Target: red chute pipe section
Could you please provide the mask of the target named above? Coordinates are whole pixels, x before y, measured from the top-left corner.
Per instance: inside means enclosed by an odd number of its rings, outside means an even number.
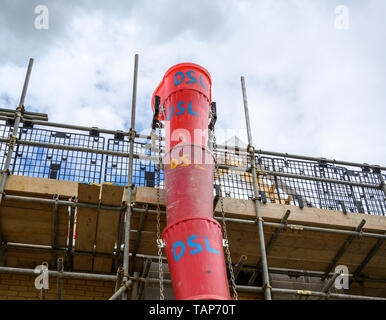
[[[175,296],[177,300],[229,300],[230,298],[222,241],[222,232],[220,224],[213,217],[213,187],[215,160],[212,153],[207,147],[207,134],[211,97],[211,78],[209,72],[199,65],[191,63],[181,63],[170,68],[153,94],[152,105],[154,110],[155,95],[160,97],[160,104],[165,109],[159,116],[159,120],[165,121],[165,154],[162,161],[164,170],[166,197],[167,227],[163,230],[162,237],[166,244],[166,252]]]

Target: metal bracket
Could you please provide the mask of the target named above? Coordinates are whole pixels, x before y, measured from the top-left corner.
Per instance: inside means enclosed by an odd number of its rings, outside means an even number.
[[[364,213],[364,210],[362,202],[359,200],[354,200],[354,203],[357,208],[358,212],[360,213]]]
[[[305,228],[302,225],[288,224],[287,223],[286,228],[287,228],[294,231],[301,231]]]
[[[160,128],[160,122],[158,118],[159,117],[160,107],[160,98],[157,94],[154,99],[154,112],[151,126],[152,130],[155,130],[155,128]]]
[[[32,121],[28,120],[24,120],[23,127],[25,129],[33,129],[34,126]]]
[[[320,158],[322,159],[318,161],[318,164],[320,168],[327,168],[327,161],[325,160],[328,160],[324,158]]]
[[[90,137],[99,137],[99,129],[96,127],[92,127],[90,131],[89,132]]]
[[[156,240],[158,248],[164,248],[166,245],[165,241],[162,239],[158,239]]]
[[[291,195],[293,199],[293,200],[297,200],[298,202],[298,204],[299,208],[303,209],[304,208],[304,204],[303,199],[301,195],[293,194],[291,194]]]
[[[216,102],[212,102],[211,104],[210,115],[210,121],[208,127],[209,129],[213,131],[214,129],[215,124],[217,120],[217,115]]]
[[[338,200],[336,200],[336,203],[341,206],[342,210],[344,214],[347,214],[347,211],[344,201]]]
[[[214,211],[216,207],[220,197],[220,186],[215,184],[214,186],[215,192],[215,196],[213,202],[213,211]]]
[[[123,141],[124,139],[124,132],[119,130],[114,134],[114,140],[117,141]]]
[[[224,239],[223,237],[222,242],[223,247],[228,247],[229,246],[228,239]]]
[[[371,169],[372,169],[373,173],[378,174],[382,173],[381,172],[381,170],[379,166],[378,165],[374,165]]]
[[[9,126],[14,126],[15,120],[14,118],[7,118],[6,121],[6,125]]]
[[[265,204],[267,203],[267,199],[265,191],[259,191],[260,197],[262,198],[260,199],[264,205]]]

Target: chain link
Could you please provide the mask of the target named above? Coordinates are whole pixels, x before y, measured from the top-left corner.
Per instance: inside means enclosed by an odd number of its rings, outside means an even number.
[[[225,214],[221,185],[220,172],[217,159],[217,146],[215,132],[213,127],[212,134],[213,132],[213,147],[215,159],[215,168],[219,183],[218,182],[219,192],[219,197],[221,208],[222,215],[223,231],[223,236],[226,242],[225,249],[227,257],[228,267],[230,274],[231,279],[231,283],[233,294],[235,300],[238,300],[238,293],[237,293],[235,280],[233,268],[232,263],[231,256],[229,248],[229,244],[227,232],[227,228],[225,220]]]
[[[163,246],[160,231],[160,194],[161,172],[161,150],[160,152],[161,146],[161,130],[158,126],[158,134],[156,134],[156,137],[158,141],[158,145],[157,150],[158,150],[157,173],[157,189],[156,187],[157,193],[157,238],[158,254],[159,278],[160,296],[160,300],[165,300],[164,294],[163,277],[163,272],[162,249]]]

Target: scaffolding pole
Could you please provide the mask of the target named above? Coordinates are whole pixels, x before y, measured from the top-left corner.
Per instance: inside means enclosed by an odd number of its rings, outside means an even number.
[[[130,225],[132,210],[131,211],[132,201],[132,194],[133,186],[132,182],[133,160],[134,149],[135,131],[136,100],[137,90],[138,64],[138,54],[135,55],[134,70],[132,100],[131,121],[130,134],[129,138],[130,142],[129,159],[128,177],[127,200],[127,204],[125,215],[126,219],[125,230],[124,246],[123,265],[123,279],[122,283],[125,285],[130,283],[127,283],[129,278],[129,255],[130,233]],[[122,299],[127,299],[127,290],[123,290]]]
[[[260,204],[259,197],[257,181],[257,177],[255,167],[255,157],[249,117],[248,103],[247,98],[244,78],[242,75],[241,82],[244,108],[246,125],[248,137],[248,151],[251,159],[251,163],[253,180],[254,201],[257,220],[258,227],[258,231],[260,243],[261,259],[263,280],[264,296],[266,300],[271,300],[271,289],[268,270],[267,256],[266,252],[263,227],[263,222]]]
[[[266,251],[267,255],[268,256],[281,231],[281,229],[276,229],[274,233],[271,237],[266,247]],[[248,282],[248,285],[252,285],[256,278],[258,274],[258,273],[261,263],[260,259],[256,266],[256,269],[252,275]],[[282,224],[287,224],[287,221],[289,217],[291,211],[290,210],[286,210],[286,211],[280,222]]]
[[[20,99],[19,104],[14,115],[15,119],[12,133],[10,134],[8,147],[6,159],[3,167],[1,172],[0,193],[0,207],[3,199],[3,195],[7,178],[10,173],[9,168],[11,163],[13,151],[17,141],[17,137],[18,133],[20,120],[24,111],[24,103],[27,91],[33,64],[33,60],[34,59],[30,58],[26,74],[22,91]],[[1,217],[0,219],[0,266],[5,264],[5,252],[3,247],[4,241],[2,232]]]

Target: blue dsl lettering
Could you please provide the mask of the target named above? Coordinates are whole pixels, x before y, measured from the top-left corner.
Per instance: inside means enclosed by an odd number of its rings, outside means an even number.
[[[206,91],[207,89],[206,87],[203,83],[203,81],[201,73],[200,75],[200,84]]]
[[[198,238],[198,236],[196,235],[191,235],[188,239],[188,246],[193,247],[191,248],[196,248],[195,250],[191,250],[190,253],[193,255],[202,251],[203,251],[203,247],[198,243],[193,243],[193,240]]]
[[[210,247],[210,244],[208,239],[206,235],[204,235],[205,243],[207,251],[210,252],[220,255],[219,251],[216,250]]]
[[[188,113],[198,117],[198,113],[192,110],[192,102],[189,102],[188,105]]]
[[[177,105],[177,109],[181,111],[179,112],[177,112],[176,115],[179,115],[184,113],[185,112],[185,108],[180,105],[186,104],[182,101],[179,101]]]
[[[185,77],[184,73],[180,71],[178,71],[175,75],[175,86],[176,86],[180,84],[181,84]],[[176,76],[180,75],[181,77],[180,81],[179,79],[178,81],[178,77]]]
[[[173,244],[173,250],[174,258],[176,262],[182,257],[185,251],[185,246],[183,242],[182,241],[178,241]],[[179,245],[181,247],[181,251],[179,255],[176,254],[176,249]]]
[[[167,116],[167,120],[170,120],[172,118],[174,111],[174,110],[173,106],[171,106],[168,111]]]
[[[197,83],[197,79],[193,76],[191,74],[193,73],[194,75],[195,72],[191,70],[189,71],[187,71],[186,74],[189,79],[191,79],[191,80],[186,82],[186,83],[191,84]]]

